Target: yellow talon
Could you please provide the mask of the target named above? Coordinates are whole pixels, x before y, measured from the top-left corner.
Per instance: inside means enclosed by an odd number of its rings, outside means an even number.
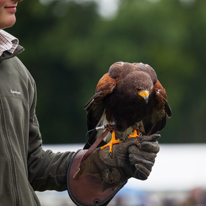
[[[140,132],[138,135],[136,128],[133,132],[133,134],[129,135],[127,138],[139,137],[141,134]]]
[[[114,144],[117,144],[123,142],[119,140],[116,140],[115,135],[115,131],[112,131],[112,137],[109,143],[101,147],[101,150],[107,147],[110,147],[110,151],[109,149],[110,155],[112,152],[112,148]]]

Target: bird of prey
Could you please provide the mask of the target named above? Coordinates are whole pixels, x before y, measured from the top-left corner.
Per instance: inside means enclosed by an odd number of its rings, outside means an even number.
[[[140,133],[144,135],[151,135],[163,129],[166,124],[166,115],[171,118],[171,109],[167,99],[166,92],[157,78],[155,70],[147,64],[139,63],[117,62],[110,66],[108,73],[104,74],[102,78],[98,82],[94,96],[88,101],[84,108],[87,112],[87,124],[88,130],[92,130],[95,128],[106,128],[100,126],[115,124],[113,131],[109,132],[99,146],[105,145],[101,149],[108,146],[110,147],[110,152],[112,152],[112,145],[120,142],[126,138],[135,137]],[[88,141],[83,148],[88,149],[103,132],[103,130],[94,130],[89,136]]]

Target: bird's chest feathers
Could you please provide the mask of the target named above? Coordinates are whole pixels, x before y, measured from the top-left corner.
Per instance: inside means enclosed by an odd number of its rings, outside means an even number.
[[[106,114],[108,121],[114,121],[119,125],[125,129],[126,127],[131,126],[136,122],[139,122],[144,117],[146,110],[146,104],[144,100],[136,98],[127,94],[125,96],[125,92],[114,92],[113,94],[109,95],[108,96],[104,101],[106,110]]]
[[[142,112],[143,113],[146,108],[146,104],[143,98],[140,97],[133,89],[121,87],[122,88],[117,88],[114,92],[111,99],[112,102],[115,102],[114,106],[113,104],[113,109],[117,108],[115,109],[120,112],[122,111],[125,113],[138,113],[139,116]]]

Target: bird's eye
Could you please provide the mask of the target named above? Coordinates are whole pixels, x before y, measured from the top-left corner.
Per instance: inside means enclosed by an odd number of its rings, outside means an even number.
[[[142,90],[139,88],[135,88],[136,91],[139,92]]]

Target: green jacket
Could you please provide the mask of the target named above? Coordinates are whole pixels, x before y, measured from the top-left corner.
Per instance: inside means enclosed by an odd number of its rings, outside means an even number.
[[[39,201],[34,191],[54,190],[61,191],[66,190],[66,174],[70,159],[73,154],[72,152],[58,153],[54,153],[51,151],[44,151],[42,148],[42,141],[37,118],[35,113],[36,101],[36,88],[35,83],[31,75],[22,63],[16,56],[24,50],[20,45],[13,54],[6,52],[0,57],[0,206],[35,206],[40,205]]]

